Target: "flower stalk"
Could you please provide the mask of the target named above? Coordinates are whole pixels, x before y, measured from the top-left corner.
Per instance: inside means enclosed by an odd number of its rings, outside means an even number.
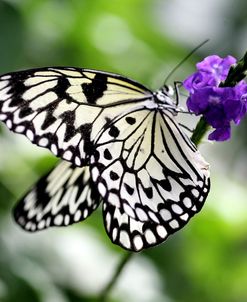
[[[108,301],[108,297],[111,290],[116,283],[120,276],[124,268],[134,254],[131,252],[127,252],[123,257],[119,263],[116,269],[114,274],[109,282],[103,290],[100,295],[98,300],[100,301],[98,302],[106,302]]]
[[[196,126],[195,130],[194,130],[192,135],[191,138],[192,142],[197,146],[201,143],[201,141],[206,134],[210,128],[210,125],[205,121],[204,117],[201,117],[199,121]]]

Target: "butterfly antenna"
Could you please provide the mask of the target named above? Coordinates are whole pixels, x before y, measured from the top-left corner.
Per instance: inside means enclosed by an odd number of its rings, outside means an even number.
[[[208,39],[206,40],[201,43],[195,48],[187,55],[186,55],[182,61],[180,61],[180,63],[175,66],[167,76],[165,79],[164,84],[165,87],[168,80],[175,72],[187,59],[201,47],[209,41],[209,39]]]

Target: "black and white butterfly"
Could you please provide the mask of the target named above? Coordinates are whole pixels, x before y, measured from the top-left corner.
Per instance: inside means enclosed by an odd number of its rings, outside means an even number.
[[[154,92],[134,81],[115,74],[80,68],[49,67],[6,74],[0,77],[0,118],[12,131],[26,135],[33,144],[50,149],[52,153],[64,160],[49,173],[38,181],[31,191],[18,203],[14,210],[14,217],[24,230],[33,232],[53,226],[66,226],[86,219],[102,202],[105,228],[113,243],[117,244],[128,250],[138,251],[161,243],[171,234],[182,228],[194,214],[201,210],[210,188],[209,167],[195,146],[179,126],[176,120],[178,108],[167,92],[166,87]]]

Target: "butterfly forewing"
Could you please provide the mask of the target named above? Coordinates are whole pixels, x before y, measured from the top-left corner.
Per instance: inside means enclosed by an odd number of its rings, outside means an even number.
[[[50,227],[51,226],[66,226],[86,219],[98,206],[101,200],[100,196],[92,183],[88,167],[79,168],[74,166],[67,162],[61,162],[45,176],[40,179],[37,183],[17,205],[14,210],[14,217],[17,223],[26,230],[32,232]]]
[[[74,68],[53,68],[36,69],[7,74],[0,77],[0,119],[6,123],[7,127],[15,132],[24,134],[34,143],[42,147],[50,149],[54,154],[79,166],[87,165],[87,156],[90,151],[94,137],[104,126],[108,122],[122,112],[127,107],[136,106],[136,103],[144,101],[143,99],[150,98],[151,94],[145,87],[135,82],[114,74],[84,69]]]
[[[93,181],[97,183],[99,192],[104,199],[105,208],[104,215],[106,229],[112,241],[130,250],[139,250],[161,242],[168,236],[183,227],[195,213],[201,210],[209,190],[209,178],[208,165],[194,146],[181,131],[173,116],[166,110],[155,109],[151,110],[143,108],[124,115],[112,122],[97,138],[95,154],[91,158],[91,171]]]

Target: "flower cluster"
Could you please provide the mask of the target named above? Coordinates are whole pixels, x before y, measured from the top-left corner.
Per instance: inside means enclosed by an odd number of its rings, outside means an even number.
[[[187,105],[188,109],[198,115],[202,114],[209,125],[216,129],[208,136],[210,140],[224,141],[230,138],[230,125],[232,121],[236,124],[239,124],[241,120],[247,112],[247,83],[243,80],[234,87],[220,87],[219,84],[225,80],[232,65],[236,63],[236,58],[229,56],[222,58],[216,55],[212,55],[207,57],[196,65],[197,69],[197,72],[188,77],[183,83],[183,86],[189,91],[190,95],[187,101]]]

